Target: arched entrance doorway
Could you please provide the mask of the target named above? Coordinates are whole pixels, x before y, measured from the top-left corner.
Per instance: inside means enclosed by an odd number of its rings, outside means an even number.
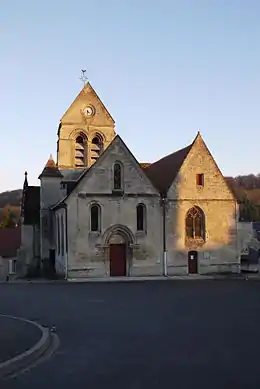
[[[119,225],[115,225],[110,228],[106,233],[105,243],[108,247],[108,256],[109,264],[110,276],[125,276],[129,275],[131,262],[132,258],[132,250],[130,246],[133,242],[133,235],[127,227]]]

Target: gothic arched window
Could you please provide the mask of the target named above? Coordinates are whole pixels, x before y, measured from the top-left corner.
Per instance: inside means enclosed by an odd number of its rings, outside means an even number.
[[[138,204],[136,209],[137,223],[137,231],[145,231],[146,229],[146,208],[144,204]]]
[[[186,237],[190,239],[195,239],[200,238],[205,239],[205,216],[202,210],[198,207],[194,207],[188,210],[186,217]]]
[[[101,210],[99,205],[98,204],[95,204],[91,205],[91,213],[90,211],[91,217],[91,231],[94,232],[99,232],[101,229]]]
[[[87,165],[87,141],[85,137],[82,135],[78,135],[75,141],[75,166],[78,167],[83,167]]]
[[[120,163],[115,163],[113,171],[114,179],[114,188],[115,190],[119,190],[122,189],[122,167]]]

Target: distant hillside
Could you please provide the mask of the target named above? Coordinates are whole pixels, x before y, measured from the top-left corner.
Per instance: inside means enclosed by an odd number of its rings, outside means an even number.
[[[0,208],[3,208],[8,205],[16,206],[20,206],[21,199],[22,195],[22,189],[18,189],[16,190],[8,191],[0,193]]]
[[[19,190],[8,191],[0,193],[0,225],[1,227],[5,226],[6,218],[7,218],[11,217],[7,215],[13,215],[11,216],[13,224],[18,224],[20,219],[20,206],[22,194],[22,189],[17,189]]]
[[[260,205],[260,174],[256,176],[253,175],[233,177],[225,177],[227,182],[234,192],[238,200],[241,201],[246,197],[248,201],[256,205]]]

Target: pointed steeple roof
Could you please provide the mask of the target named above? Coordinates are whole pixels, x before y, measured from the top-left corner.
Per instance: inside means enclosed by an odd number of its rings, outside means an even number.
[[[58,177],[62,178],[63,176],[59,170],[51,154],[42,172],[38,178],[40,179],[43,177]]]
[[[28,181],[27,176],[28,174],[26,170],[24,174],[25,174],[24,184],[23,185],[23,189],[27,188],[28,186]]]

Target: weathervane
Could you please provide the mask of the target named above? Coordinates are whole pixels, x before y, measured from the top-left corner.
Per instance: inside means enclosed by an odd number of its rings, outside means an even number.
[[[86,73],[86,69],[81,69],[81,77],[80,78],[83,83],[84,83],[84,87],[88,79],[85,73]]]

